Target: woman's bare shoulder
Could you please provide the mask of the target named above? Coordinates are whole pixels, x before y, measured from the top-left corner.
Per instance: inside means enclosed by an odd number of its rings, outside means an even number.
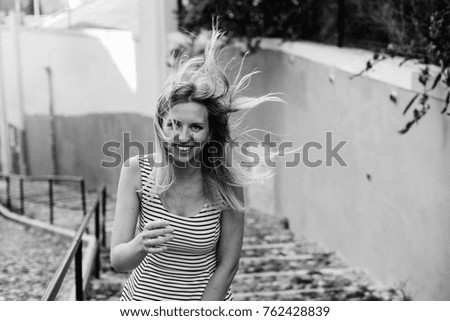
[[[135,156],[133,156],[128,159],[124,161],[123,166],[124,169],[130,169],[131,171],[135,171],[139,169],[139,161],[140,163],[139,157],[141,156],[137,155]]]
[[[128,185],[132,185],[138,191],[141,187],[141,183],[140,160],[140,156],[139,155],[128,158],[123,164],[121,174],[121,180],[125,181]]]
[[[129,168],[134,172],[138,172],[141,166],[141,161],[146,162],[144,161],[148,161],[150,166],[153,167],[155,162],[155,158],[154,153],[143,155],[138,155],[131,157],[124,162],[123,167],[125,168]]]

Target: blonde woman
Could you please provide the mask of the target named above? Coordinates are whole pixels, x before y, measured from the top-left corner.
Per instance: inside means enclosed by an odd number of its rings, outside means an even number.
[[[241,97],[241,92],[248,84],[252,73],[238,77],[232,84],[218,61],[222,34],[214,29],[203,57],[179,59],[160,96],[154,121],[156,142],[155,154],[132,157],[123,166],[119,182],[111,248],[112,265],[118,272],[133,271],[123,288],[121,300],[233,300],[231,285],[238,268],[244,233],[244,202],[242,186],[252,180],[248,173],[231,156],[233,141],[230,134],[230,115],[242,109],[248,109],[266,101],[280,101],[275,96],[269,95],[257,98]]]

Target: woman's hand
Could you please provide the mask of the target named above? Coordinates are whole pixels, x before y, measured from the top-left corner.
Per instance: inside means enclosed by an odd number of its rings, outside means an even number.
[[[159,253],[167,250],[167,245],[163,245],[173,239],[174,235],[173,236],[174,228],[169,226],[169,222],[162,220],[156,220],[146,224],[143,230],[140,234],[142,239],[142,245],[144,250],[148,253]]]

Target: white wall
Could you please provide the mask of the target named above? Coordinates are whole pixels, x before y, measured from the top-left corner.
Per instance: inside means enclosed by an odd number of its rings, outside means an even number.
[[[340,153],[349,166],[341,167],[336,162],[330,167],[309,168],[303,164],[287,169],[281,161],[278,165],[276,180],[273,184],[276,215],[287,216],[296,235],[303,235],[327,248],[338,252],[350,265],[365,269],[376,279],[386,285],[401,286],[416,300],[450,300],[450,117],[440,115],[444,100],[432,98],[429,114],[403,136],[397,132],[412,118],[412,108],[404,117],[401,113],[418,88],[415,80],[417,67],[399,67],[397,62],[383,62],[379,69],[361,77],[350,79],[351,75],[363,69],[370,53],[306,43],[280,45],[266,41],[265,49],[248,58],[246,67],[250,70],[256,66],[263,73],[253,78],[251,94],[258,95],[269,92],[283,92],[287,102],[285,106],[264,106],[251,112],[252,125],[283,134],[282,140],[293,142],[295,147],[300,147],[309,141],[316,141],[325,146],[326,131],[333,132],[333,146],[341,140],[347,141]],[[324,150],[318,151],[312,149],[311,159],[324,158]],[[249,203],[259,205],[261,200],[255,192]],[[397,104],[390,100],[390,94],[397,94]],[[265,193],[262,197],[267,202]]]
[[[49,102],[49,86],[46,68],[51,68],[53,77],[55,112],[61,115],[77,115],[89,113],[116,112],[143,112],[138,107],[136,97],[136,72],[135,43],[130,33],[115,31],[92,31],[84,33],[70,31],[28,30],[23,29],[20,33],[20,37],[22,76],[25,110],[27,114],[48,114]],[[13,106],[17,105],[17,85],[15,63],[19,60],[14,54],[11,33],[7,30],[2,30],[4,78],[12,80],[7,82],[6,95],[11,117],[15,117]]]
[[[123,147],[123,133],[130,133],[132,140],[146,142],[152,140],[152,117],[155,106],[139,99],[138,89],[137,62],[139,47],[134,36],[129,32],[93,29],[87,30],[56,30],[20,29],[19,35],[21,55],[16,54],[12,31],[7,28],[1,28],[2,72],[5,83],[4,94],[9,123],[21,129],[25,121],[27,144],[26,145],[29,164],[29,173],[33,175],[52,174],[50,119],[49,118],[50,88],[46,68],[52,68],[53,103],[56,120],[56,140],[59,174],[84,176],[92,188],[105,181],[114,193],[118,178],[119,167],[110,169],[99,168],[104,157],[102,149],[103,144],[110,140],[121,142]],[[24,114],[20,112],[20,96],[17,66],[20,62],[21,67]],[[141,59],[139,63],[141,68],[154,63],[148,59]],[[147,83],[146,90],[156,90],[156,86]],[[131,155],[136,154],[138,150],[132,149]],[[124,155],[124,150],[120,149],[120,154]]]

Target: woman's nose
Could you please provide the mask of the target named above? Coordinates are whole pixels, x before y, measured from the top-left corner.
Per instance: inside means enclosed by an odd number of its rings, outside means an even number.
[[[189,136],[188,130],[185,128],[180,128],[178,135],[178,140],[181,142],[186,142],[188,141],[190,137]]]

